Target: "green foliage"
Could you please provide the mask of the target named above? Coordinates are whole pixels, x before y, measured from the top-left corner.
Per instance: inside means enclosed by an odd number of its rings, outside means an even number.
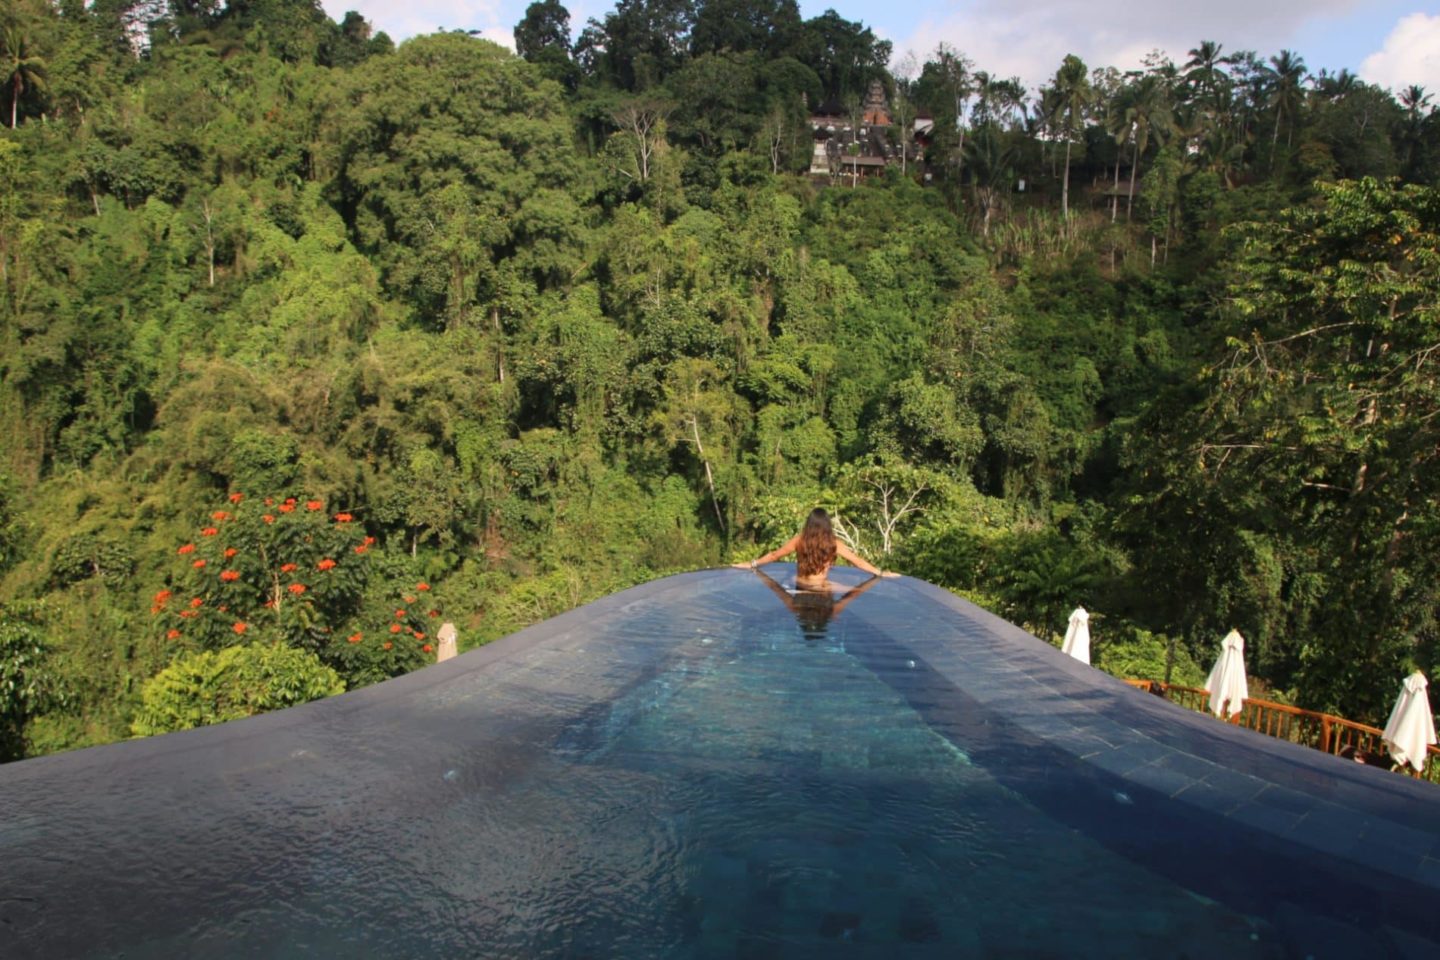
[[[344,692],[345,686],[335,671],[321,663],[316,655],[277,644],[254,643],[218,651],[204,651],[179,657],[171,665],[144,684],[140,706],[131,726],[135,736],[149,736],[224,722],[284,708]]]
[[[1116,624],[1114,630],[1103,620],[1092,620],[1092,643],[1093,665],[1111,675],[1123,679],[1145,679],[1162,682],[1167,681],[1182,686],[1203,687],[1208,675],[1208,669],[1194,660],[1182,644],[1173,639],[1128,625]]]
[[[29,719],[49,706],[56,699],[44,665],[46,646],[43,637],[39,606],[32,603],[0,604],[0,762],[18,759],[26,755],[26,724]]]

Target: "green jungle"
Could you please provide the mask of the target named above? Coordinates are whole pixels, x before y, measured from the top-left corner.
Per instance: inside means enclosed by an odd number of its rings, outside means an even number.
[[[837,514],[844,539],[877,564],[942,585],[1055,642],[1075,604],[1092,610],[1096,665],[1116,675],[1199,683],[1230,627],[1243,632],[1256,695],[1381,724],[1406,672],[1440,668],[1440,118],[1423,88],[1387,92],[1346,73],[1311,75],[1298,52],[1238,52],[1212,40],[1129,73],[1067,57],[1037,96],[948,47],[893,62],[889,43],[833,12],[802,20],[794,0],[628,0],[576,30],[558,0],[534,2],[514,31],[519,55],[459,30],[394,43],[353,12],[336,24],[311,0],[11,0],[0,14],[4,129],[0,133],[0,759],[14,759],[243,716],[382,680],[431,662],[436,628],[453,620],[465,650],[635,583],[752,557],[784,541],[817,503]],[[819,110],[881,143],[862,179],[859,141],[812,174]],[[879,92],[890,125],[870,115]]]

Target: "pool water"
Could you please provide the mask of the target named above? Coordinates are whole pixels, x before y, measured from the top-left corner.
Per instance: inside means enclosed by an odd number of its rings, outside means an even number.
[[[0,808],[21,811],[0,825],[0,861],[19,868],[0,884],[0,956],[251,957],[1286,957],[1435,955],[1434,928],[1401,909],[1381,916],[1369,905],[1391,886],[1251,825],[1227,823],[1092,764],[1013,720],[999,703],[1046,695],[1044,670],[1017,671],[1016,663],[1047,663],[1048,650],[975,629],[923,584],[881,582],[822,627],[800,622],[761,581],[738,571],[718,571],[651,584],[422,673],[321,704],[217,728],[0,768]],[[1120,705],[1144,695],[1076,674]],[[998,699],[986,671],[998,668],[1015,689]]]

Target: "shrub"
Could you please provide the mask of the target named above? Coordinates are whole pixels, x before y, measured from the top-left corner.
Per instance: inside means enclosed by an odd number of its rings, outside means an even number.
[[[132,732],[141,737],[214,724],[280,709],[343,692],[346,687],[337,673],[311,653],[280,645],[252,644],[218,651],[204,651],[178,657],[171,665],[146,682],[142,690],[142,705],[132,723]]]

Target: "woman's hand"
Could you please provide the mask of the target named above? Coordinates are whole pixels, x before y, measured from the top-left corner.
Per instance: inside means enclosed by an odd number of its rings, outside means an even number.
[[[737,562],[730,565],[734,568],[739,569],[751,570],[755,569],[755,562],[751,561],[747,561],[745,562]]]
[[[895,578],[901,576],[898,572],[892,571],[882,571],[877,575],[884,578]]]

